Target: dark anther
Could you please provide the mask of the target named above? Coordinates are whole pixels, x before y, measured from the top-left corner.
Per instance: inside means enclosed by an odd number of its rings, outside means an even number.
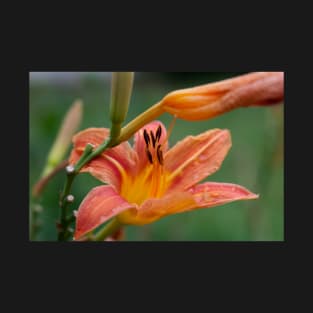
[[[156,137],[155,139],[154,135],[152,131],[150,131],[150,134],[152,141],[153,148],[155,148],[156,141]]]
[[[160,165],[163,165],[163,154],[161,149],[161,145],[158,145],[157,150],[157,157]]]
[[[153,160],[151,152],[147,149],[146,148],[146,152],[148,159],[151,164],[153,164]]]
[[[156,132],[156,141],[158,142],[161,136],[162,130],[161,126],[159,124],[159,126]]]
[[[150,138],[145,128],[144,131],[144,139],[145,141],[147,146],[148,146],[150,142]]]

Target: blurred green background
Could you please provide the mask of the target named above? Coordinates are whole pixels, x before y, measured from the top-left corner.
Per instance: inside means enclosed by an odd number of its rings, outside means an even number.
[[[261,196],[258,200],[235,202],[221,206],[168,216],[152,224],[139,227],[135,226],[126,226],[126,240],[134,241],[284,241],[283,166],[283,105],[278,106],[238,109],[211,120],[196,122],[177,120],[170,139],[170,146],[191,133],[195,135],[212,128],[226,128],[231,131],[233,145],[220,170],[206,179],[210,181],[225,182],[240,184]],[[57,133],[64,115],[75,99],[80,98],[84,104],[84,113],[80,130],[90,127],[109,127],[110,73],[99,75],[101,73],[72,73],[68,79],[55,78],[46,80],[38,73],[30,73],[30,91],[29,96],[30,124],[29,134],[30,142],[29,174],[30,190],[30,207],[34,205],[31,195],[31,188],[38,179],[44,166],[47,155]],[[244,73],[165,73],[141,72],[135,74],[134,87],[127,122],[156,102],[169,92],[178,89],[190,87],[239,75]],[[57,237],[55,224],[59,215],[58,198],[66,177],[62,171],[48,185],[40,199],[42,210],[39,216],[40,228],[37,233],[35,240],[55,241]],[[88,174],[82,174],[75,179],[72,192],[75,196],[75,201],[71,207],[75,211],[88,191],[101,183]],[[171,115],[165,114],[159,118],[167,127],[171,120]]]

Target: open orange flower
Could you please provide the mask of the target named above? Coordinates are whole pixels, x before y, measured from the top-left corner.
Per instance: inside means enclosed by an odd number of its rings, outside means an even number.
[[[167,215],[189,211],[194,209],[211,207],[238,200],[256,199],[258,196],[241,186],[228,183],[207,182],[198,184],[203,179],[217,171],[231,146],[231,138],[228,130],[213,129],[196,136],[189,136],[178,143],[172,148],[168,149],[167,133],[163,124],[158,121],[154,121],[139,130],[135,135],[133,148],[126,142],[107,150],[82,168],[81,172],[88,172],[101,181],[108,184],[93,188],[81,203],[76,215],[76,227],[74,239],[78,239],[114,216],[123,224],[141,225],[153,222]],[[109,130],[104,128],[89,128],[75,135],[73,139],[74,146],[69,160],[72,165],[77,161],[88,143],[99,146],[109,134]]]

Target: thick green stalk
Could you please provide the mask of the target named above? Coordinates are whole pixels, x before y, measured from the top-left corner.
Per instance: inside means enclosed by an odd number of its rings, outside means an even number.
[[[66,217],[68,204],[67,197],[70,193],[71,187],[73,183],[74,179],[76,175],[77,174],[73,173],[69,175],[68,174],[60,202],[61,211],[60,215],[60,219],[58,227],[58,241],[62,241],[68,238],[69,233],[67,228],[69,227],[68,221]]]
[[[105,150],[110,147],[111,147],[111,141],[109,137],[106,141],[101,144],[98,148],[93,151],[92,152],[92,147],[91,145],[87,145],[85,149],[84,153],[81,157],[77,162],[75,166],[75,173],[78,173],[82,167],[92,160],[94,158],[99,155]],[[86,153],[87,147],[89,147],[87,152]]]

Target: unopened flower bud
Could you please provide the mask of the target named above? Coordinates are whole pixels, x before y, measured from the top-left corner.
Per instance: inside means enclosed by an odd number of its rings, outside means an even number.
[[[47,158],[47,162],[42,174],[42,177],[48,175],[63,159],[67,150],[70,146],[72,137],[77,130],[81,121],[82,115],[82,101],[76,100],[71,107],[65,116],[53,145],[49,153]]]
[[[112,122],[111,136],[118,136],[121,128],[121,125],[125,119],[127,115],[130,100],[132,91],[134,75],[134,72],[112,72],[111,96],[110,113],[110,118]],[[112,135],[112,129],[114,133]]]
[[[217,116],[232,110],[236,108],[257,105],[261,106],[281,103],[284,98],[284,72],[255,72],[228,79],[215,83],[211,83],[191,88],[174,91],[165,96],[161,101],[161,105],[164,111],[177,116],[179,118],[186,120],[203,120]]]

